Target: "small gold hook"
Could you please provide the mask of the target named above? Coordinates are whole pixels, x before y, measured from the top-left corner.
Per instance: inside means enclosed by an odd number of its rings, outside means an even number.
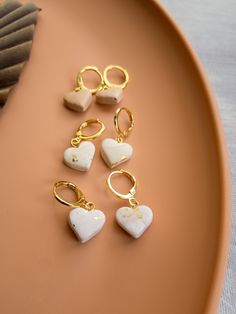
[[[118,142],[122,142],[123,138],[127,137],[132,130],[134,126],[134,117],[132,113],[129,109],[125,107],[121,107],[116,110],[114,118],[114,122],[117,134],[117,140]],[[125,111],[127,114],[129,118],[130,124],[129,128],[126,130],[122,130],[119,125],[119,116],[122,111]]]
[[[105,129],[105,125],[104,124],[101,120],[97,119],[91,119],[87,120],[81,124],[76,133],[76,137],[71,139],[71,145],[74,147],[78,147],[79,143],[80,145],[81,140],[92,140],[98,137],[103,133]],[[98,124],[102,127],[95,133],[90,135],[85,135],[82,133],[85,128],[93,124]]]
[[[125,170],[121,169],[119,170],[113,171],[109,176],[107,180],[107,183],[109,188],[112,192],[115,195],[122,199],[126,199],[130,200],[130,204],[132,203],[134,204],[135,202],[135,206],[138,204],[134,197],[136,193],[137,189],[137,185],[136,178],[129,172]],[[111,179],[114,174],[123,174],[129,178],[133,185],[132,187],[127,194],[123,194],[116,191],[113,187],[111,183]]]
[[[88,210],[93,210],[95,207],[94,203],[86,201],[85,197],[82,191],[74,184],[70,182],[66,181],[59,181],[54,184],[54,188],[53,190],[55,198],[61,203],[63,204],[74,208],[79,207],[83,207]],[[76,199],[78,199],[74,202],[71,202],[64,199],[58,194],[58,189],[60,189],[61,188],[67,188],[73,191],[76,195]]]
[[[104,81],[102,73],[101,73],[97,67],[93,66],[87,66],[83,68],[83,69],[79,71],[77,75],[76,82],[77,88],[76,86],[75,91],[78,91],[82,89],[86,89],[90,91],[93,95],[94,94],[103,89],[104,85]],[[96,73],[99,77],[100,81],[96,88],[91,89],[85,86],[84,81],[82,75],[84,73],[88,71],[92,71]]]
[[[105,88],[109,88],[113,87],[122,88],[122,89],[126,87],[129,81],[129,75],[126,69],[122,68],[121,66],[115,65],[110,65],[105,68],[103,73],[103,77]],[[108,72],[114,69],[120,71],[121,71],[124,76],[124,82],[120,84],[111,83],[108,79]]]

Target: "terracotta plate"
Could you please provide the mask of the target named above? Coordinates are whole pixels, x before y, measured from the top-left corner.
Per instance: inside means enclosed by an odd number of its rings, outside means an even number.
[[[0,158],[1,180],[0,245],[1,252],[0,267],[0,312],[6,314],[48,313],[115,314],[186,314],[215,313],[224,271],[227,249],[229,222],[229,182],[227,164],[221,128],[214,100],[197,59],[175,25],[160,6],[150,1],[134,0],[66,1],[38,0],[37,4],[42,8],[36,32],[30,61],[25,68],[21,80],[0,116],[0,131],[1,153]],[[127,141],[134,146],[134,158],[122,166],[135,175],[139,183],[137,197],[140,203],[150,206],[154,212],[154,223],[139,240],[134,240],[117,226],[114,220],[115,210],[126,203],[114,197],[107,188],[105,180],[110,172],[99,157],[100,138],[94,142],[97,149],[91,170],[87,174],[82,174],[65,166],[62,162],[63,152],[80,123],[89,118],[99,117],[107,125],[105,137],[114,137],[113,115],[115,107],[107,108],[94,103],[85,114],[77,114],[66,109],[62,103],[64,93],[73,89],[77,70],[86,65],[95,65],[102,69],[109,64],[118,64],[127,68],[131,77],[122,105],[128,106],[135,114],[135,128]],[[104,211],[107,221],[103,231],[95,238],[83,246],[79,243],[67,225],[68,208],[60,204],[53,198],[52,185],[59,179],[69,180],[79,185],[88,199],[96,203],[96,207]]]

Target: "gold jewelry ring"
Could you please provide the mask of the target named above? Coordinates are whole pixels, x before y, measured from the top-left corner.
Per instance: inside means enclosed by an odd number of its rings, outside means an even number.
[[[101,73],[97,67],[93,66],[87,66],[78,72],[76,80],[76,83],[78,87],[74,90],[78,91],[77,90],[85,89],[89,90],[92,94],[94,94],[103,89],[104,83],[103,77]],[[84,73],[88,71],[91,71],[96,72],[100,79],[100,81],[96,88],[91,89],[85,86],[82,75]]]
[[[59,181],[54,184],[54,188],[53,190],[55,198],[61,203],[65,205],[73,207],[78,207],[82,205],[80,204],[83,204],[85,200],[83,192],[74,184],[70,182],[66,181]],[[60,189],[61,188],[67,188],[73,191],[76,195],[76,199],[78,199],[74,202],[71,202],[64,199],[60,196],[58,194],[58,189]]]
[[[124,107],[117,109],[114,118],[114,122],[116,130],[118,135],[118,140],[119,138],[121,139],[128,136],[128,135],[132,130],[134,126],[134,117],[132,113],[128,108]],[[128,115],[130,121],[130,125],[128,129],[126,130],[122,130],[119,125],[119,116],[122,111],[125,111]]]
[[[115,65],[110,65],[106,67],[103,73],[103,77],[104,83],[107,88],[116,87],[122,88],[122,89],[126,87],[129,81],[129,75],[126,69],[122,68],[121,66]],[[124,82],[120,84],[111,83],[108,79],[108,72],[114,69],[120,71],[124,76]]]
[[[97,138],[99,136],[103,133],[105,129],[105,125],[104,124],[101,120],[97,119],[89,119],[82,123],[76,133],[76,135],[79,139],[84,140],[89,140]],[[101,126],[100,131],[99,129],[96,133],[89,135],[85,135],[82,133],[85,128],[93,124],[99,124]]]
[[[135,177],[129,172],[125,170],[121,169],[119,170],[111,172],[107,180],[107,183],[109,188],[112,192],[114,194],[120,198],[123,199],[135,200],[134,197],[134,196],[136,193],[137,187],[137,183]],[[133,186],[129,191],[130,192],[126,194],[122,194],[116,191],[113,187],[111,183],[111,179],[114,174],[122,174],[126,176],[132,182]]]

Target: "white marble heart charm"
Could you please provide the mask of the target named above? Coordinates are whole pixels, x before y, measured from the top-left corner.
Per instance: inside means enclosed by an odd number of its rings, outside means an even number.
[[[108,139],[103,140],[101,147],[101,155],[103,159],[109,168],[113,168],[126,161],[132,156],[133,150],[132,146],[130,144],[124,143],[118,143],[116,140],[108,138]]]
[[[67,93],[64,97],[65,106],[72,110],[79,112],[83,112],[86,111],[92,102],[92,94],[89,90],[85,89],[83,89],[79,91],[74,91]]]
[[[89,211],[81,207],[77,207],[70,211],[69,216],[69,224],[79,240],[83,243],[87,242],[89,240],[101,231],[106,219],[104,214],[102,211],[95,209]]]
[[[95,148],[94,144],[88,141],[82,141],[78,147],[71,147],[69,148],[64,151],[64,163],[71,168],[81,171],[88,171],[91,165],[95,152]]]
[[[152,210],[148,207],[144,205],[139,205],[134,209],[130,207],[122,207],[117,210],[116,215],[116,219],[118,224],[127,232],[133,237],[136,239],[140,237],[150,225],[152,222],[153,218],[153,214]]]

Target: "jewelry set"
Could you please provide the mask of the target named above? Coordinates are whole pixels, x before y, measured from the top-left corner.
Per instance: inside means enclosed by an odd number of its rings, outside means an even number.
[[[84,67],[78,74],[76,80],[76,88],[64,96],[65,105],[70,109],[79,112],[83,112],[91,105],[93,96],[96,93],[96,101],[101,104],[114,105],[119,103],[123,98],[123,89],[127,86],[129,79],[128,71],[117,65],[108,65],[102,74],[97,67],[91,66]],[[136,239],[140,237],[153,221],[153,212],[149,207],[139,204],[135,197],[137,190],[137,185],[136,178],[128,171],[121,169],[110,173],[107,180],[108,187],[114,195],[123,200],[128,200],[129,205],[119,208],[116,213],[116,221],[126,232]],[[59,202],[72,208],[69,214],[69,224],[79,240],[83,243],[89,240],[101,231],[105,223],[106,218],[104,213],[96,208],[94,203],[86,200],[84,194],[79,187],[72,183],[67,181],[60,181],[54,184],[54,196]],[[81,171],[88,171],[92,163],[95,152],[95,146],[91,141],[104,133],[105,127],[104,123],[98,119],[89,119],[81,124],[71,141],[71,146],[64,151],[64,163],[69,167]],[[115,139],[107,138],[102,141],[101,148],[101,156],[105,163],[110,168],[114,168],[128,160],[132,156],[133,150],[131,145],[122,141],[130,134],[134,126],[134,118],[132,113],[127,107],[117,108],[114,117],[114,122],[116,134]],[[123,194],[116,191],[112,185],[111,180],[113,175],[124,175],[131,181],[132,187],[127,194]],[[94,71],[99,77],[100,81],[97,87],[93,89],[86,88],[82,75],[88,71]],[[111,83],[108,79],[108,71],[117,70],[122,72],[124,77],[124,82],[120,84]],[[71,189],[75,194],[76,198],[76,202],[70,202],[62,198],[57,191],[62,189]],[[129,120],[129,126],[127,130],[121,129],[119,122],[119,116],[122,111],[127,113]],[[84,129],[92,125],[99,125],[100,129],[95,133],[91,135],[84,135]]]

